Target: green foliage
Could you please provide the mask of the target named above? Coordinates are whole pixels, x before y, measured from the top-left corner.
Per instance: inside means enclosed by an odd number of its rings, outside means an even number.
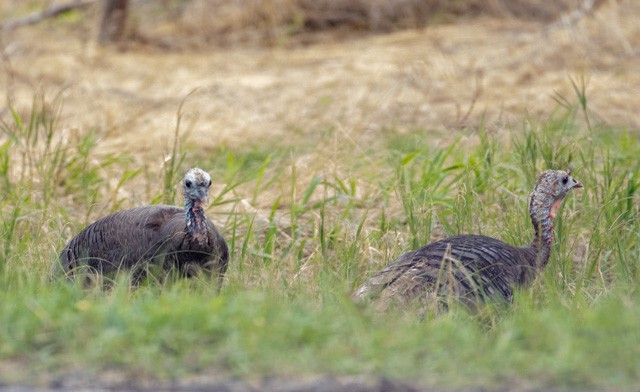
[[[96,154],[100,139],[92,130],[65,136],[57,125],[55,105],[38,98],[27,115],[13,108],[1,127],[6,140],[0,147],[0,214],[0,360],[27,363],[22,379],[34,381],[37,375],[73,369],[89,372],[116,371],[136,377],[177,378],[202,373],[226,376],[293,375],[325,373],[385,375],[440,387],[520,385],[544,388],[630,388],[640,382],[640,335],[636,323],[640,319],[638,191],[640,184],[639,146],[633,133],[592,124],[589,130],[579,129],[574,108],[560,109],[547,119],[527,118],[505,141],[483,127],[446,145],[434,147],[420,130],[408,135],[391,134],[373,158],[347,148],[336,150],[329,163],[301,164],[294,157],[309,146],[247,145],[240,149],[225,148],[207,155],[215,183],[209,216],[219,222],[232,253],[230,269],[220,295],[207,280],[153,282],[133,290],[120,278],[109,291],[85,290],[81,285],[49,281],[49,270],[71,227],[73,231],[100,215],[93,207],[99,203],[103,213],[123,207],[119,192],[146,188],[160,200],[175,202],[175,183],[189,162],[178,133],[160,185],[148,173],[138,170],[128,156]],[[488,306],[472,313],[460,308],[419,319],[410,311],[382,313],[352,302],[349,293],[369,275],[403,252],[418,247],[438,236],[473,232],[498,237],[517,246],[531,241],[532,232],[527,214],[528,197],[538,172],[547,168],[565,168],[571,165],[585,188],[568,196],[555,222],[556,237],[549,267],[534,285],[518,292],[512,307]]]

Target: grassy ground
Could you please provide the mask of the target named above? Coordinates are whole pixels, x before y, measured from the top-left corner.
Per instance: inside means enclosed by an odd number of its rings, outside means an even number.
[[[448,145],[430,146],[425,128],[402,134],[388,128],[375,146],[355,145],[334,129],[311,129],[318,139],[312,144],[254,142],[204,155],[180,137],[164,168],[140,170],[126,153],[94,154],[102,141],[90,132],[69,137],[56,122],[58,100],[35,99],[32,111],[4,117],[2,128],[6,140],[0,149],[0,184],[2,191],[0,240],[0,373],[6,381],[42,383],[71,370],[89,374],[112,372],[131,379],[180,379],[206,374],[222,377],[300,376],[318,374],[364,374],[408,380],[422,386],[548,387],[628,389],[640,382],[640,297],[638,193],[640,173],[637,133],[590,122],[585,100],[569,97],[547,118],[522,118],[509,138],[497,137],[483,128],[469,129]],[[445,314],[419,320],[409,311],[380,314],[351,302],[349,294],[367,276],[403,252],[447,234],[483,233],[517,245],[529,242],[532,235],[526,205],[536,174],[544,168],[567,168],[570,164],[585,190],[571,193],[559,214],[550,266],[532,287],[519,292],[512,307],[491,306],[473,314],[457,308]],[[174,199],[175,183],[192,161],[201,162],[218,184],[208,214],[218,222],[232,250],[231,268],[220,295],[205,281],[151,283],[135,290],[120,282],[108,292],[85,290],[69,283],[48,280],[49,269],[67,238],[96,214],[127,207],[132,199],[143,203]],[[324,151],[322,163],[303,165],[300,158],[317,149]],[[473,134],[480,142],[469,146],[464,140]]]

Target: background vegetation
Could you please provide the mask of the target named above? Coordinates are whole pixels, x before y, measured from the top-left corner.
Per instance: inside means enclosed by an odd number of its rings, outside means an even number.
[[[108,292],[89,290],[61,281],[48,282],[48,272],[69,233],[82,227],[97,199],[116,210],[122,207],[116,191],[130,183],[148,190],[149,200],[161,200],[189,165],[182,161],[164,189],[154,173],[140,173],[124,154],[90,160],[97,142],[88,134],[68,144],[61,143],[52,104],[37,98],[30,114],[16,113],[1,126],[7,140],[2,147],[0,178],[3,192],[0,335],[2,359],[27,364],[19,378],[79,369],[89,372],[119,371],[131,376],[176,378],[208,371],[227,376],[296,375],[324,373],[383,375],[435,386],[516,385],[543,387],[629,387],[638,381],[639,254],[638,193],[640,169],[636,139],[628,131],[600,126],[590,129],[578,126],[574,108],[563,108],[545,120],[525,119],[512,139],[500,142],[484,129],[466,130],[479,135],[481,143],[473,149],[459,149],[459,141],[437,149],[425,143],[422,129],[401,136],[390,130],[385,149],[353,152],[348,146],[332,151],[329,164],[349,167],[348,173],[317,172],[304,187],[295,179],[301,169],[291,165],[288,157],[310,147],[246,145],[245,149],[220,151],[215,160],[197,159],[228,185],[217,193],[209,213],[220,220],[219,205],[229,205],[220,226],[232,249],[232,263],[225,286],[218,296],[207,281],[181,282],[130,289],[124,281]],[[350,302],[349,293],[371,273],[401,253],[439,236],[471,232],[496,236],[515,244],[524,244],[532,237],[526,210],[528,194],[537,172],[548,167],[566,167],[571,163],[586,188],[567,199],[557,223],[552,259],[543,277],[531,288],[520,292],[512,308],[489,307],[472,315],[459,308],[441,316],[418,320],[411,311],[382,314]],[[262,212],[247,211],[244,205],[266,189],[281,189],[270,209]],[[104,173],[121,172],[117,181]]]

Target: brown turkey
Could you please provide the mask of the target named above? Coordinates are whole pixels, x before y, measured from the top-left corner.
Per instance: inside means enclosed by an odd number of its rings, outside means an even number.
[[[458,235],[431,243],[419,249],[404,254],[368,279],[353,295],[358,299],[377,299],[383,308],[392,303],[403,304],[415,302],[438,309],[446,308],[449,300],[454,299],[469,306],[497,297],[511,302],[514,288],[530,283],[548,263],[553,239],[553,219],[562,201],[571,189],[583,187],[581,183],[573,178],[569,172],[558,170],[545,170],[539,177],[531,194],[529,209],[534,231],[533,241],[527,246],[515,247],[493,238],[479,235]]]
[[[62,270],[70,279],[75,274],[109,274],[125,269],[130,270],[135,284],[146,276],[150,267],[158,266],[167,271],[174,270],[183,276],[193,276],[201,270],[210,275],[217,274],[217,283],[219,288],[227,267],[229,257],[227,244],[212,222],[205,217],[203,206],[208,200],[211,181],[209,174],[198,168],[193,168],[187,172],[182,183],[185,206],[154,205],[139,207],[117,212],[104,217],[86,227],[70,240],[60,254],[56,270]]]

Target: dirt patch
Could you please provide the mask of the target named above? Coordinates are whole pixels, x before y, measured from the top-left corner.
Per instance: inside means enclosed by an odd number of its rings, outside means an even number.
[[[59,380],[40,387],[5,387],[0,383],[0,392],[34,392],[60,390],[77,392],[86,391],[197,391],[244,392],[255,392],[259,391],[268,392],[362,392],[435,392],[441,389],[424,389],[405,382],[393,381],[387,378],[381,378],[366,376],[346,376],[338,377],[330,376],[282,378],[266,378],[249,381],[236,378],[222,380],[215,377],[202,377],[192,380],[169,382],[159,382],[135,380],[107,380],[103,377],[87,377],[83,375],[73,375],[72,378]],[[478,391],[482,389],[463,389],[468,392]]]
[[[502,392],[515,391],[523,392],[540,390],[516,384],[492,388],[472,386],[453,388],[422,387],[410,382],[398,381],[386,377],[360,376],[319,376],[280,378],[272,377],[250,380],[235,378],[221,380],[215,377],[200,377],[196,379],[171,382],[159,382],[135,380],[106,380],[102,377],[88,377],[81,375],[74,375],[71,379],[55,382],[39,387],[5,386],[0,383],[0,392],[35,392],[58,391],[82,392],[87,391],[97,392],[118,391],[135,391],[142,392],[146,391],[237,392],[410,392],[481,392],[498,391]],[[559,391],[559,389],[545,389],[550,392]],[[570,392],[571,390],[561,389]]]

